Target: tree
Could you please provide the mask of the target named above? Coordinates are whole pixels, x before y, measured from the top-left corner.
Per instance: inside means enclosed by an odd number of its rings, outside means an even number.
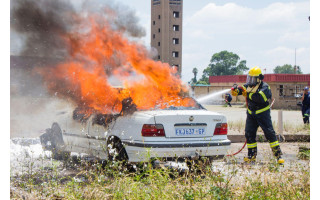
[[[293,67],[293,66],[289,64],[286,64],[282,66],[278,66],[273,69],[273,72],[277,74],[302,74],[302,72],[300,66]]]
[[[213,55],[208,66],[203,72],[202,78],[199,80],[204,81],[208,84],[209,84],[209,76],[231,75],[238,75],[243,74],[243,72],[249,69],[246,65],[246,60],[240,60],[240,57],[236,54],[229,52],[225,50],[218,53],[213,54]]]
[[[197,68],[193,68],[192,73],[194,74],[194,78],[192,80],[193,83],[197,83],[197,79],[196,76],[197,78],[198,69]]]

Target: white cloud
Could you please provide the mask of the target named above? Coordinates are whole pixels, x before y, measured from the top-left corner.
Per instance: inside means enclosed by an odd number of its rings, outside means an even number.
[[[223,5],[217,5],[213,3],[208,4],[193,14],[192,16],[185,19],[183,37],[183,72],[182,77],[184,81],[189,81],[193,75],[191,72],[193,67],[197,67],[201,73],[208,64],[212,54],[225,50],[241,55],[240,59],[246,59],[249,67],[257,65],[266,68],[268,73],[271,73],[273,68],[278,65],[289,64],[294,64],[294,55],[295,47],[297,50],[297,65],[301,66],[303,72],[308,73],[310,72],[309,50],[310,46],[310,24],[307,17],[310,15],[309,1],[300,1],[302,2],[279,3],[273,3],[265,7],[256,9],[239,5],[235,3],[227,3]],[[196,63],[191,60],[196,58]],[[191,54],[198,57],[190,57]],[[198,78],[203,74],[199,73]],[[200,60],[198,56],[202,55]]]

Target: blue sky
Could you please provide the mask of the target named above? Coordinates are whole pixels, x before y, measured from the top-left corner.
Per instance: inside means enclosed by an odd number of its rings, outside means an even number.
[[[248,67],[258,66],[265,69],[266,73],[272,73],[273,68],[279,65],[288,64],[295,65],[295,48],[296,50],[296,64],[301,66],[303,73],[310,73],[310,23],[307,18],[310,14],[310,2],[302,0],[284,0],[280,1],[268,0],[261,1],[251,0],[225,1],[226,0],[204,0],[198,1],[184,0],[183,15],[184,22],[183,33],[182,72],[182,80],[186,82],[193,78],[192,69],[196,66],[199,70],[198,79],[202,74],[203,69],[206,68],[212,55],[223,50],[227,50],[235,53],[239,55],[241,59],[246,59]],[[150,46],[150,1],[142,0],[132,0],[125,2],[120,2],[135,10],[141,25],[145,27],[147,35],[143,40],[146,46]]]

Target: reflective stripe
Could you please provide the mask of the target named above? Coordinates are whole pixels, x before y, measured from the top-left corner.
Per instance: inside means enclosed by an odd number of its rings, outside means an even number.
[[[259,92],[263,98],[266,103],[267,99],[265,95],[262,91],[259,91]]]
[[[252,97],[251,97],[253,93],[249,93],[249,99],[252,100]]]
[[[309,114],[304,114],[305,116],[309,116]]]
[[[264,108],[256,111],[256,114],[262,113],[263,112],[271,108],[269,107],[271,106],[268,106]]]
[[[268,106],[264,108],[259,110],[255,111],[255,114],[258,114],[268,110],[269,108],[270,110],[270,106]],[[249,114],[252,114],[252,112],[249,108],[247,109]]]
[[[253,148],[257,147],[257,143],[250,143],[252,144],[247,143],[247,148]]]
[[[278,141],[277,141],[270,143],[270,147],[274,147],[279,145]]]

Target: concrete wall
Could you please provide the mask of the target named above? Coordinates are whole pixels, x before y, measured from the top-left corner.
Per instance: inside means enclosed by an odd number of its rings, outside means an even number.
[[[301,101],[301,97],[297,98],[296,95],[303,93],[303,87],[308,86],[308,82],[270,82],[268,83],[271,89],[272,95],[272,99],[275,99],[273,106],[274,109],[301,110],[301,107],[297,106],[297,103]],[[215,91],[220,91],[226,89],[228,89],[232,87],[234,83],[233,82],[229,82],[227,83],[213,83],[212,82],[210,86],[192,86],[192,88],[194,92],[194,96],[197,98],[202,96],[207,95]],[[242,95],[237,97],[233,97],[233,99],[231,103],[245,103],[245,99]],[[245,83],[236,83],[239,85],[243,85]]]
[[[192,86],[191,89],[192,89],[192,93],[196,99],[213,93],[216,92],[218,92],[227,89],[229,89],[233,86],[229,86],[225,85],[226,86],[220,85],[222,86]],[[245,102],[245,98],[243,96],[239,96],[237,97],[233,97],[233,100],[230,102],[233,103],[241,104]],[[214,104],[221,103],[221,104],[225,102],[223,101],[214,101]],[[221,94],[221,99],[224,99],[224,94]]]
[[[281,109],[298,110],[302,108],[298,106],[297,107],[297,103],[301,101],[301,97],[297,98],[296,95],[303,93],[303,87],[308,86],[308,82],[302,82],[284,83],[278,82],[276,83],[269,83],[271,90],[272,94],[272,98],[276,99],[275,100],[275,104],[274,102],[273,108],[277,109]],[[282,85],[282,90],[281,88]]]

